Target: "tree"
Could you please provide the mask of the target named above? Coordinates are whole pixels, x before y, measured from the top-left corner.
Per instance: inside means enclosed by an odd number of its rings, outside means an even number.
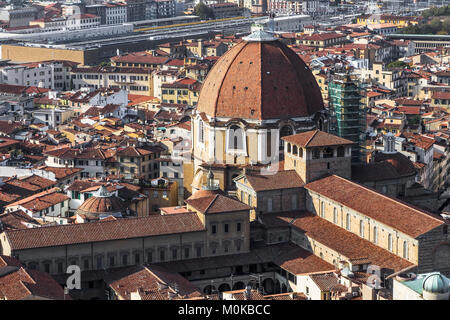
[[[429,24],[429,25],[432,29],[433,34],[434,33],[438,32],[442,28],[442,24],[439,18],[433,18]]]
[[[390,63],[386,66],[388,70],[390,70],[396,68],[403,68],[408,66],[409,65],[404,62],[399,60],[395,61]]]
[[[204,19],[212,19],[214,18],[214,14],[213,10],[202,2],[199,2],[194,8],[194,14],[198,16],[203,20]]]
[[[450,32],[450,18],[445,18],[442,24],[442,30],[446,31],[448,35]]]

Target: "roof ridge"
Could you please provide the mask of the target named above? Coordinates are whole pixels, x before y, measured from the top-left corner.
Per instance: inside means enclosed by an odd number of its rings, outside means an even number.
[[[125,219],[121,219],[104,221],[100,222],[101,221],[87,223],[77,224],[71,224],[53,225],[45,226],[45,230],[46,229],[53,228],[68,228],[70,227],[75,228],[79,226],[90,225],[92,225],[96,223],[102,223],[103,225],[106,223],[117,223],[134,220],[139,219],[145,219],[161,216],[159,215],[149,215],[151,216],[142,217],[138,217]],[[35,228],[28,228],[24,229],[17,229],[5,230],[5,232],[12,233],[17,233],[23,231],[27,232],[28,231],[32,229],[37,229]],[[181,215],[196,214],[193,212],[188,212],[186,213],[181,213],[177,215]],[[169,216],[173,216],[177,214],[173,214]],[[44,227],[38,227],[40,228],[44,228]]]
[[[420,209],[405,202],[401,200],[396,198],[390,197],[384,194],[366,186],[350,180],[344,178],[334,174],[330,176],[335,176],[341,179],[351,183],[360,187],[364,188],[364,189],[381,196],[386,199],[389,200],[393,201],[403,206],[403,207],[407,207],[419,213],[424,216],[431,218],[438,221],[442,223],[444,223],[443,221],[431,215],[430,216],[431,212],[429,212],[430,214],[426,213],[425,210]]]
[[[219,195],[220,194],[216,194],[214,197],[214,198],[207,207],[204,211],[206,214],[207,212],[210,208],[214,202],[215,202]]]
[[[316,135],[319,130],[317,129],[316,129],[313,134],[308,140],[305,144],[305,146],[306,148],[311,141]]]

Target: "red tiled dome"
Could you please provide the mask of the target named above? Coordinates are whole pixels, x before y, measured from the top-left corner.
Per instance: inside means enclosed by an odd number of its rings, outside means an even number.
[[[97,194],[99,193],[107,191],[101,187],[99,192],[93,194],[94,195],[83,202],[76,212],[78,214],[82,214],[89,218],[97,218],[101,215],[104,215],[118,213],[124,214],[126,211],[126,207],[120,199],[115,196],[111,194],[110,195],[106,194],[101,195]]]
[[[209,116],[251,119],[278,119],[310,116],[324,108],[321,92],[311,71],[296,53],[279,41],[243,41],[223,55],[210,71],[202,87],[197,108],[198,112],[203,112]]]

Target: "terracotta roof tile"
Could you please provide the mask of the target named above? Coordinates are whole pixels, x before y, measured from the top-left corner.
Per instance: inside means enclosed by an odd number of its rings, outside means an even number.
[[[250,184],[253,189],[257,192],[261,191],[274,190],[294,188],[299,188],[304,186],[305,184],[296,172],[295,170],[287,170],[285,171],[278,171],[274,174],[267,175],[248,173],[244,175]]]
[[[322,196],[344,205],[373,219],[392,227],[405,234],[415,238],[443,224],[441,220],[432,216],[431,213],[424,212],[398,200],[384,195],[372,189],[335,175],[332,175],[307,184],[304,188],[318,193]]]
[[[309,116],[323,109],[323,102],[320,90],[311,72],[304,62],[290,49],[279,41],[263,42],[251,42],[243,41],[231,49],[219,59],[208,74],[201,91],[197,108],[198,112],[204,112],[211,117],[234,117],[250,119],[274,119]]]
[[[221,213],[225,212],[242,211],[249,210],[252,208],[247,205],[239,201],[223,195],[219,194],[215,194],[210,196],[192,199],[190,198],[186,200],[186,203],[190,205],[201,212],[207,214]]]
[[[282,139],[295,145],[303,147],[313,147],[326,146],[343,145],[347,145],[354,144],[354,142],[319,130],[315,130],[288,136],[282,138]]]
[[[309,213],[291,212],[293,213],[266,214],[285,223],[285,226],[290,226],[303,233],[307,236],[336,252],[340,255],[350,260],[359,259],[363,258],[373,264],[381,267],[398,271],[413,265],[411,262],[399,257],[367,240],[360,237],[316,215]],[[270,227],[269,223],[265,224]]]
[[[185,213],[186,214],[160,216],[162,215],[157,215],[141,218],[134,218],[120,219],[116,221],[102,222],[93,222],[81,224],[52,226],[28,229],[24,230],[13,230],[4,232],[11,246],[12,250],[57,246],[71,244],[95,242],[134,238],[168,234],[173,234],[186,232],[205,231],[204,227],[198,217],[195,213]]]

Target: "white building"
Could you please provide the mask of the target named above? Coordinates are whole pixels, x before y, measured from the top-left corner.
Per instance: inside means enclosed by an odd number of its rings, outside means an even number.
[[[274,32],[299,32],[303,31],[305,25],[311,24],[312,18],[308,15],[291,15],[287,16],[278,16],[272,19],[266,17],[259,19],[255,19],[255,22],[261,25],[265,30],[269,30],[273,29]]]
[[[32,112],[34,121],[36,123],[42,123],[52,129],[56,128],[62,124],[66,124],[69,119],[73,116],[73,111],[70,109],[59,109],[53,108],[51,109],[39,109]]]
[[[124,23],[124,24],[101,26],[100,25],[87,29],[76,29],[66,30],[62,29],[54,31],[43,30],[40,28],[34,28],[21,30],[17,30],[13,32],[4,32],[0,33],[0,40],[6,40],[11,39],[15,40],[30,41],[25,45],[29,46],[40,47],[56,47],[61,48],[64,46],[56,46],[50,43],[62,41],[71,41],[79,39],[84,41],[89,38],[98,37],[106,37],[115,36],[132,33],[133,29],[133,24]],[[32,42],[46,42],[50,44],[40,44],[42,43],[35,44]]]
[[[123,3],[117,2],[115,3],[105,3],[105,24],[110,25],[121,24],[127,22],[127,5]]]
[[[88,29],[100,26],[100,17],[90,14],[77,14],[73,15],[53,18],[47,18],[37,19],[30,22],[30,26],[37,25],[45,31],[75,30],[84,29]]]
[[[5,84],[27,86],[33,86],[58,90],[67,90],[70,86],[70,71],[73,66],[77,65],[77,63],[62,61],[44,61],[44,62],[20,64],[21,65],[9,65],[0,68],[0,83]]]

